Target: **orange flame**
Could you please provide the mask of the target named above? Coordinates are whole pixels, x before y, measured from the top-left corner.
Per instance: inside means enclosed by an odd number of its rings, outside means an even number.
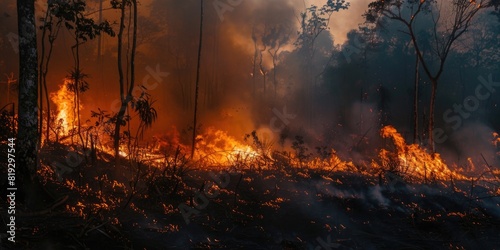
[[[239,142],[234,138],[228,135],[226,132],[212,128],[208,128],[206,132],[196,137],[197,143],[197,150],[194,158],[209,160],[212,164],[230,165],[239,159],[243,159],[247,160],[254,159],[259,155],[251,146],[245,145]]]
[[[494,132],[493,133],[493,140],[492,142],[494,146],[495,144],[495,147],[500,148],[500,135],[498,133]]]
[[[441,180],[445,180],[451,177],[455,179],[463,179],[463,176],[449,169],[447,165],[443,161],[438,153],[429,153],[423,148],[416,144],[407,145],[403,137],[397,131],[393,126],[386,126],[381,129],[381,136],[384,138],[391,138],[396,148],[394,152],[389,152],[388,150],[382,149],[379,154],[380,159],[382,163],[382,167],[390,165],[391,161],[394,166],[390,166],[397,170],[418,178],[424,179],[425,178],[433,178]]]
[[[74,95],[68,87],[69,85],[69,80],[65,79],[63,84],[58,87],[60,87],[58,91],[50,94],[52,102],[53,102],[57,105],[57,109],[56,122],[61,121],[62,130],[62,134],[67,134],[70,130],[75,128],[77,125],[77,120],[74,99]],[[83,105],[79,104],[79,108],[82,109]]]

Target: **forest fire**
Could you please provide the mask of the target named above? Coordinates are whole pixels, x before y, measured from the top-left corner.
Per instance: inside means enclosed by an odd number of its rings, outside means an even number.
[[[291,152],[285,155],[276,152],[272,147],[264,148],[258,137],[254,137],[254,142],[241,142],[231,136],[227,132],[211,127],[196,136],[196,148],[193,160],[198,164],[207,168],[214,166],[234,167],[236,165],[249,168],[256,165],[261,169],[270,167],[285,156],[290,166],[314,169],[340,171],[357,171],[352,161],[345,161],[339,158],[334,148],[323,157],[318,156],[301,159],[297,152]],[[401,134],[392,126],[385,126],[380,131],[381,137],[390,139],[394,146],[393,150],[385,149],[380,149],[378,160],[372,161],[372,168],[387,171],[396,172],[419,181],[440,180],[447,180],[451,179],[460,180],[466,179],[466,177],[450,169],[444,162],[438,153],[430,153],[424,148],[417,144],[407,144]],[[73,94],[68,87],[69,82],[65,80],[58,91],[51,94],[51,100],[57,104],[56,126],[55,130],[59,137],[75,133],[74,129],[78,126]],[[164,137],[164,141],[159,138],[163,136],[156,136],[155,146],[152,150],[147,147],[134,149],[135,153],[134,159],[138,161],[153,162],[158,166],[164,165],[170,156],[176,149],[185,156],[189,155],[190,145],[181,144],[178,131],[173,131],[169,138]],[[101,150],[112,155],[114,150],[110,147],[112,138],[106,135],[103,130],[98,134],[94,135],[101,141]],[[134,152],[122,144],[119,151],[120,157],[129,158]],[[493,144],[498,147],[500,141],[498,134],[494,133]],[[472,172],[474,164],[469,157],[468,162]],[[66,141],[68,145],[72,142]]]
[[[2,1],[0,52],[0,89],[8,95],[0,97],[0,155],[6,160],[0,163],[2,194],[2,221],[17,223],[0,225],[0,249],[411,249],[496,249],[500,244],[500,71],[500,2],[496,0],[397,1],[291,0],[256,1],[202,0],[168,1],[161,0],[59,1]]]

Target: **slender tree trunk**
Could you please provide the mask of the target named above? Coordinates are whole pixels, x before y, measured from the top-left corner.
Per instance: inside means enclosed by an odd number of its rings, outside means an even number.
[[[41,41],[41,54],[39,68],[39,87],[40,91],[39,96],[40,107],[39,134],[40,132],[39,141],[39,147],[41,147],[43,130],[43,98],[45,94],[45,97],[47,106],[46,123],[46,130],[45,139],[47,142],[50,141],[50,118],[51,120],[50,111],[50,102],[46,79],[47,77],[49,64],[53,50],[53,46],[55,38],[54,35],[57,36],[59,25],[49,30],[48,38],[49,44],[49,49],[47,52],[47,56],[45,56],[46,49],[45,44],[47,33],[47,22],[52,26],[52,18],[51,11],[52,5],[48,3],[46,12],[43,21],[43,25]],[[53,30],[55,32],[53,35]]]
[[[214,104],[214,99],[216,92],[216,87],[215,89],[217,78],[217,68],[218,70],[217,63],[217,59],[218,50],[217,52],[218,42],[217,21],[214,27],[214,34],[213,43],[212,56],[212,60],[211,79],[210,84],[207,89],[208,93],[207,98],[208,106],[209,110]]]
[[[193,130],[192,139],[191,160],[194,156],[196,144],[196,138],[197,118],[197,114],[199,89],[199,85],[201,57],[202,45],[203,29],[203,25],[204,5],[203,0],[200,0],[200,19],[199,40],[198,52],[197,65],[197,69],[195,87],[195,98],[194,111]]]
[[[413,143],[416,143],[418,139],[418,127],[419,123],[418,122],[418,100],[419,92],[418,94],[419,86],[419,60],[418,56],[416,56],[415,73],[414,92],[414,97],[413,118],[414,122],[413,137]]]
[[[37,66],[38,62],[37,53],[37,49],[34,0],[17,0],[19,46],[19,73],[20,77],[19,81],[18,118],[18,132],[16,144],[16,157],[19,174],[19,182],[16,186],[20,184],[24,186],[36,182],[36,172],[38,161],[37,157],[38,151],[38,111],[37,106],[38,98],[38,86],[37,81],[38,75]],[[28,191],[25,195],[30,195]]]
[[[114,140],[115,166],[118,167],[120,160],[119,151],[120,133],[120,129],[123,123],[123,119],[125,114],[127,110],[128,105],[132,100],[132,91],[135,85],[135,55],[137,43],[137,4],[136,0],[131,0],[133,11],[133,25],[132,46],[132,50],[130,53],[130,62],[126,64],[128,68],[130,65],[130,76],[127,72],[126,76],[128,84],[127,88],[125,88],[124,83],[124,78],[122,62],[122,55],[124,23],[125,13],[125,9],[126,1],[122,1],[121,10],[120,26],[120,30],[118,36],[119,41],[118,42],[118,65],[120,82],[120,86],[121,106],[117,116],[115,127]]]
[[[47,107],[47,117],[46,140],[50,142],[50,128],[51,116],[50,101],[48,89],[47,84],[47,77],[49,68],[49,64],[53,50],[54,46],[55,36],[56,38],[59,30],[59,26],[55,29],[57,29],[56,34],[55,32],[52,38],[51,35],[53,34],[49,34],[49,44],[50,44],[48,53],[46,61],[44,68],[44,71],[42,72],[43,76],[43,85],[45,96]]]
[[[119,83],[120,93],[121,105],[116,118],[114,134],[114,148],[115,162],[115,166],[119,166],[119,157],[120,157],[119,153],[120,133],[123,117],[125,113],[127,103],[126,102],[125,92],[124,87],[124,75],[122,62],[123,52],[123,35],[125,19],[125,11],[126,1],[122,0],[120,8],[121,8],[120,24],[118,36],[118,60]]]
[[[263,52],[266,51],[266,45],[264,45],[264,48],[260,50],[259,51],[260,59],[259,63],[259,67],[260,71],[263,76],[263,95],[265,101],[266,99],[266,90],[267,92],[266,85],[266,74],[265,67],[264,69],[262,62],[263,64]]]
[[[131,100],[132,96],[132,92],[135,86],[135,58],[137,43],[137,27],[138,19],[137,1],[135,0],[130,0],[132,1],[133,13],[133,28],[132,45],[132,49],[130,57],[130,85],[128,91],[129,101]]]
[[[98,38],[98,59],[100,62],[101,58],[101,53],[102,47],[101,49],[102,43],[102,37],[99,33]],[[103,23],[102,22],[102,20],[103,14],[102,16],[103,4],[103,0],[99,0],[99,24]],[[100,65],[101,67],[103,66],[101,65]]]
[[[429,143],[431,151],[434,152],[435,150],[434,140],[433,136],[435,112],[435,102],[437,90],[438,83],[437,79],[431,79],[432,88],[431,91],[431,96],[429,110],[429,136]]]
[[[258,51],[257,42],[255,34],[255,26],[252,31],[252,39],[254,43],[254,51],[253,64],[252,79],[253,83],[253,87],[252,91],[253,97],[255,97],[256,91],[256,62],[258,55]]]
[[[76,40],[76,50],[75,67],[76,71],[74,91],[75,91],[75,105],[77,124],[77,133],[82,144],[82,147],[84,147],[84,142],[83,137],[81,133],[80,109],[80,83],[84,80],[80,70],[80,66],[79,43],[78,34],[75,34]]]
[[[256,86],[256,80],[255,76],[257,73],[257,43],[255,40],[254,43],[255,50],[253,54],[253,63],[252,80],[253,81],[252,88],[252,93],[255,98],[255,91],[257,87]]]
[[[277,56],[279,52],[279,45],[278,47],[274,52],[274,54],[269,48],[268,52],[272,58],[273,68],[273,77],[274,95],[274,101],[276,101],[277,89],[276,73],[277,69]]]
[[[50,12],[50,5],[49,5],[46,12],[45,16],[43,20],[43,25],[41,41],[41,52],[38,75],[39,75],[38,83],[39,85],[39,104],[40,102],[39,108],[40,112],[39,119],[39,136],[38,147],[40,148],[41,146],[43,130],[43,92],[44,92],[42,87],[43,81],[43,69],[45,57],[45,40],[47,28],[46,27],[47,20]],[[47,118],[48,122],[49,118]],[[46,116],[49,117],[49,115]],[[48,140],[48,138],[45,139]]]
[[[50,141],[50,128],[51,118],[50,101],[48,89],[47,84],[47,78],[51,56],[53,51],[55,39],[57,37],[60,26],[60,24],[58,24],[50,30],[48,35],[49,47],[46,58],[45,57],[45,40],[47,33],[47,28],[45,25],[47,22],[53,25],[52,21],[53,19],[50,14],[51,10],[51,5],[48,5],[47,12],[44,21],[44,26],[41,39],[42,41],[42,47],[40,67],[39,71],[40,77],[41,86],[43,86],[43,90],[45,97],[47,108],[47,116],[45,136],[47,141]],[[44,119],[40,118],[40,122],[42,123]],[[43,110],[41,106],[39,110]]]
[[[38,140],[37,147],[41,149],[43,130],[43,118],[44,120],[43,109],[43,87],[42,85],[43,81],[41,81],[42,75],[42,74],[39,70],[39,79],[38,83],[39,95],[39,111],[40,109],[39,115],[39,119]],[[43,56],[43,51],[42,53],[42,58]]]

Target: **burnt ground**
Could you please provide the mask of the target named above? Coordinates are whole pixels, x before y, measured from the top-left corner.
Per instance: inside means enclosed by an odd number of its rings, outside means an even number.
[[[42,152],[44,190],[47,194],[46,199],[41,199],[39,209],[26,211],[24,204],[18,204],[17,249],[453,249],[497,249],[500,244],[500,198],[497,193],[498,183],[477,182],[473,186],[470,181],[430,181],[426,183],[416,183],[409,181],[388,181],[384,176],[283,167],[279,169],[265,170],[243,168],[230,170],[201,170],[194,167],[178,166],[154,170],[146,165],[123,164],[120,170],[113,167],[111,156],[101,155],[93,160],[87,159],[60,178],[49,170],[48,166],[54,167],[54,162],[63,162],[67,157],[69,148],[59,145]],[[1,224],[2,249],[15,249],[6,243],[6,223]],[[6,208],[2,206],[2,220],[7,221]],[[186,212],[185,217],[179,210],[179,205]],[[3,194],[2,203],[7,204]]]

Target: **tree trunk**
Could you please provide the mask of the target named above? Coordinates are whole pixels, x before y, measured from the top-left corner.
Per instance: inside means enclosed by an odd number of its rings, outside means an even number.
[[[40,77],[44,92],[47,106],[47,118],[45,136],[46,141],[50,143],[50,130],[51,116],[50,101],[48,89],[47,84],[47,77],[49,69],[49,65],[50,63],[56,37],[57,37],[60,26],[60,24],[56,24],[55,30],[53,26],[48,35],[49,47],[46,58],[44,57],[45,51],[45,40],[47,29],[45,25],[42,33],[42,56],[40,64],[40,68],[39,73],[42,76]],[[49,23],[52,25],[52,16],[49,14],[51,10],[51,5],[48,5],[46,17],[45,16],[44,24]],[[44,122],[43,121],[40,117],[40,122]],[[42,106],[40,108],[43,112]]]
[[[42,82],[43,84],[42,77],[42,67],[44,56],[45,50],[44,46],[46,45],[44,44],[45,30],[42,35],[42,40],[41,45],[42,49],[41,56],[41,60],[40,64],[38,77],[39,77],[38,81],[39,87],[38,85],[39,93],[39,111],[40,109],[39,116],[39,120],[38,139],[37,148],[41,148],[43,129],[43,89]]]
[[[124,77],[122,61],[123,47],[123,34],[124,28],[125,8],[125,4],[126,6],[125,0],[122,0],[120,8],[121,8],[120,24],[118,36],[118,65],[119,79],[120,95],[121,105],[120,109],[117,114],[115,125],[114,136],[114,148],[115,162],[115,166],[119,166],[119,151],[120,135],[120,131],[124,114],[126,109],[126,100],[124,88]]]
[[[414,98],[413,117],[414,123],[413,136],[413,143],[417,143],[418,137],[418,124],[419,126],[418,119],[418,98],[419,92],[418,94],[419,84],[419,59],[417,55],[416,56],[415,73],[414,92]]]
[[[125,85],[122,61],[123,36],[125,21],[125,11],[126,1],[124,0],[121,4],[121,8],[120,27],[118,37],[118,63],[119,77],[120,91],[121,105],[117,115],[117,119],[115,124],[114,139],[115,168],[119,166],[120,158],[119,152],[120,138],[120,132],[124,117],[126,110],[127,112],[128,105],[132,100],[132,91],[134,87],[135,71],[135,55],[137,43],[137,4],[136,0],[132,0],[131,2],[133,10],[132,14],[133,16],[133,27],[132,46],[132,50],[130,53],[130,62],[127,63],[127,69],[130,65],[130,76],[127,72],[126,79],[130,84],[125,87],[124,83]]]
[[[277,72],[277,58],[279,51],[279,45],[278,47],[274,52],[274,54],[271,50],[272,48],[269,49],[268,52],[272,58],[273,70],[273,79],[274,93],[274,97],[273,101],[276,101],[277,91],[276,70]]]
[[[100,33],[98,36],[98,60],[101,61],[102,39],[102,37]],[[98,20],[99,18],[99,24],[103,23],[102,22],[103,17],[102,13],[103,9],[103,0],[99,0],[99,15]],[[100,65],[101,67],[103,66],[101,65]]]
[[[38,81],[39,87],[39,108],[40,112],[39,121],[39,138],[38,147],[41,148],[43,129],[43,106],[44,90],[47,103],[47,121],[46,126],[47,126],[46,130],[47,132],[45,140],[49,142],[49,136],[50,114],[50,107],[47,90],[46,83],[46,68],[44,68],[45,62],[45,41],[47,32],[47,28],[46,23],[52,21],[48,21],[51,10],[51,6],[49,3],[43,21],[43,25],[41,41],[41,54],[39,68],[39,83]],[[50,53],[47,57],[47,65],[48,67],[48,62],[50,58]],[[49,41],[51,40],[50,36],[52,32],[49,32]],[[52,50],[52,45],[49,52],[49,54]]]
[[[193,125],[192,143],[191,158],[191,160],[194,156],[196,144],[195,138],[196,139],[197,116],[197,115],[199,88],[200,67],[201,61],[202,42],[203,32],[203,23],[204,7],[203,0],[200,0],[200,19],[199,40],[198,54],[197,63],[197,72],[196,74],[195,93],[194,116]]]
[[[17,0],[18,23],[19,43],[19,73],[20,77],[19,82],[18,119],[18,132],[16,146],[16,156],[19,173],[19,184],[23,185],[28,185],[36,181],[36,171],[38,162],[37,157],[38,150],[37,146],[38,142],[38,116],[37,101],[38,90],[37,79],[38,75],[37,66],[38,62],[37,53],[36,28],[34,13],[34,0]],[[27,190],[25,195],[31,195]]]
[[[75,32],[75,40],[76,44],[75,53],[76,57],[75,58],[75,68],[76,74],[74,78],[75,104],[74,102],[76,112],[77,126],[77,133],[79,137],[81,144],[85,149],[85,145],[81,131],[80,109],[80,83],[84,81],[83,75],[81,71],[80,70],[80,64],[79,45],[80,45],[78,37],[79,37],[79,31]]]
[[[429,131],[428,129],[429,136],[428,134],[429,141],[429,145],[432,152],[435,152],[435,148],[433,134],[434,126],[434,122],[435,114],[434,116],[435,110],[435,102],[437,90],[437,86],[438,84],[437,79],[431,79],[431,84],[432,89],[431,92],[431,96],[429,110]]]
[[[256,66],[257,62],[256,61],[258,56],[258,52],[257,39],[255,33],[255,27],[253,27],[252,34],[252,39],[254,44],[254,48],[253,67],[252,76],[253,86],[252,93],[254,98],[255,98],[256,90]]]

